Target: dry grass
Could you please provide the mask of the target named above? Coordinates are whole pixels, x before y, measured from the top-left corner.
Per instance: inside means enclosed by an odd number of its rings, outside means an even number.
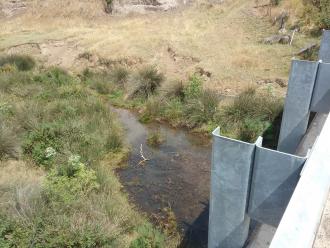
[[[97,0],[88,3],[75,0],[63,8],[54,6],[62,6],[65,1],[57,1],[49,0],[44,2],[41,7],[36,7],[25,15],[4,23],[0,33],[3,38],[0,42],[0,48],[28,42],[47,42],[48,38],[64,39],[69,43],[75,44],[82,48],[107,58],[141,58],[148,63],[157,64],[162,72],[170,79],[185,79],[199,66],[211,72],[212,76],[207,84],[221,92],[229,92],[233,94],[239,92],[248,85],[253,84],[258,80],[265,78],[279,78],[286,79],[289,70],[290,56],[311,40],[297,33],[293,46],[283,45],[275,45],[271,46],[258,43],[260,39],[276,32],[268,20],[261,18],[253,12],[254,0],[241,0],[229,1],[222,5],[207,5],[200,1],[195,2],[192,6],[185,9],[163,13],[158,12],[145,15],[118,17],[106,16],[98,12],[101,7]],[[275,89],[281,94],[286,90],[274,85]],[[48,10],[51,6],[55,8],[52,12]],[[169,46],[175,54],[169,52]],[[87,12],[90,17],[85,17]],[[37,10],[39,14],[34,14]]]

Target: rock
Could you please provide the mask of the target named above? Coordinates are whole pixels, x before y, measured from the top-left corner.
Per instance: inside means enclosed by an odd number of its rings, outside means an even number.
[[[275,81],[275,83],[279,85],[279,86],[283,88],[287,86],[287,82],[286,81],[282,79],[276,78]]]
[[[263,43],[268,44],[273,44],[277,43],[282,44],[286,44],[290,43],[291,37],[290,35],[280,34],[276,35],[275,35],[265,38],[263,41]]]
[[[285,23],[288,19],[289,17],[289,13],[286,11],[282,11],[280,15],[279,15],[274,18],[273,25],[274,25],[278,24],[279,26],[279,30],[284,29]]]
[[[307,46],[299,51],[296,55],[299,56],[303,59],[305,59],[316,60],[318,49],[319,51],[319,47],[316,43],[312,43]]]

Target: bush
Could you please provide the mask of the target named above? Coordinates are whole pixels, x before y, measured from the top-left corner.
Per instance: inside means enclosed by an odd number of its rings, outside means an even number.
[[[133,88],[131,93],[131,97],[138,96],[145,98],[147,98],[153,94],[154,94],[156,90],[161,84],[164,80],[164,78],[163,74],[158,72],[158,70],[154,67],[147,67],[140,69],[137,74],[133,79]]]
[[[95,171],[86,168],[86,166],[80,161],[80,157],[76,155],[72,155],[69,159],[67,163],[51,170],[47,176],[43,186],[44,191],[47,198],[56,203],[58,202],[68,204],[82,197],[86,196],[99,187]]]
[[[2,67],[5,65],[15,65],[19,71],[27,71],[32,69],[35,67],[35,63],[34,59],[29,56],[25,55],[8,55],[10,56],[0,57],[0,67]]]
[[[195,75],[189,79],[188,85],[184,88],[184,93],[185,99],[194,99],[199,98],[202,92],[202,82],[201,78]]]
[[[58,124],[52,123],[45,123],[40,125],[37,129],[30,131],[25,137],[23,143],[23,150],[25,154],[30,155],[35,162],[40,165],[48,165],[51,160],[52,156],[47,153],[47,149],[53,149],[58,152],[61,148],[61,144],[60,142],[63,135],[61,128]]]

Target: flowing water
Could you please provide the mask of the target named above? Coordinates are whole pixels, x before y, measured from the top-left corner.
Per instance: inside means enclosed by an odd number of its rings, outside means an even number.
[[[181,247],[206,247],[207,237],[208,209],[211,157],[211,145],[208,139],[187,133],[186,131],[174,129],[162,124],[141,124],[133,113],[127,110],[121,109],[115,109],[119,119],[124,127],[126,132],[126,142],[131,146],[131,152],[128,161],[128,166],[117,171],[120,179],[131,199],[139,208],[150,216],[162,216],[162,210],[169,207],[174,213],[176,217],[179,230],[185,237]],[[157,148],[152,147],[147,144],[147,137],[149,132],[160,132],[164,138],[164,142]],[[144,163],[141,164],[141,146],[145,158],[150,159]]]

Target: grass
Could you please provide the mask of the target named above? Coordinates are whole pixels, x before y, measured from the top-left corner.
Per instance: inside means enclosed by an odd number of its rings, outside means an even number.
[[[28,71],[34,68],[35,66],[35,61],[30,56],[24,55],[9,55],[11,56],[6,56],[0,57],[0,67],[2,67],[5,65],[11,65],[15,66],[18,70],[23,71]]]
[[[159,130],[157,131],[155,131],[148,134],[147,139],[147,144],[153,147],[158,147],[165,141],[163,136],[162,135]]]
[[[92,90],[97,78],[102,83],[106,82],[112,91],[112,83],[108,74],[91,74],[87,77],[77,77],[60,68],[53,67],[46,69],[36,69],[27,71],[11,70],[0,70],[0,119],[5,120],[0,129],[0,164],[2,172],[0,176],[0,247],[27,247],[31,244],[35,247],[145,247],[136,245],[147,244],[151,247],[174,247],[179,238],[167,236],[149,223],[147,219],[130,205],[113,170],[124,162],[127,152],[122,141],[122,132],[107,103],[97,89]],[[19,160],[13,162],[12,158]]]
[[[218,121],[223,129],[222,132],[226,135],[249,142],[254,142],[258,136],[263,134],[264,131],[270,127],[272,123],[281,112],[283,108],[283,101],[269,93],[263,93],[257,92],[255,88],[248,88],[243,92],[231,103],[223,108],[220,112],[218,117]]]

